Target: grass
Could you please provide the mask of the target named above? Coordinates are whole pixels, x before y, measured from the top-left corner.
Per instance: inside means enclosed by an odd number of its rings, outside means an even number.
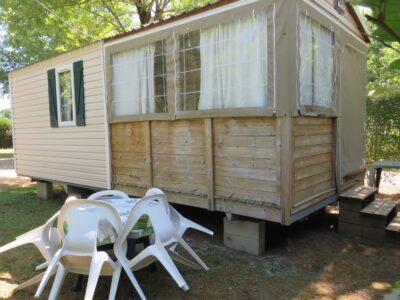
[[[386,291],[390,291],[395,282],[399,280],[400,258],[400,246],[387,243],[375,244],[361,239],[339,235],[336,231],[337,220],[335,216],[323,214],[316,216],[305,222],[296,224],[288,228],[268,223],[267,254],[258,257],[227,249],[222,242],[222,214],[180,207],[182,213],[197,222],[204,224],[215,231],[216,236],[212,238],[196,232],[190,232],[186,239],[211,268],[208,272],[194,270],[178,266],[190,287],[190,291],[186,293],[182,292],[159,264],[156,272],[141,270],[136,275],[148,299],[315,299],[381,299]],[[61,205],[62,199],[44,201],[37,198],[35,192],[35,185],[27,183],[24,187],[0,183],[0,245],[7,243],[20,234],[44,223]],[[43,261],[41,256],[33,246],[24,246],[0,255],[0,298],[19,299],[31,299],[37,286],[12,294],[12,288],[37,274],[34,268]],[[83,292],[72,292],[75,276],[69,275],[64,283],[60,299],[83,299]],[[132,299],[131,284],[123,274],[119,287],[117,299]],[[107,299],[110,284],[110,278],[101,278],[97,287],[95,299]],[[46,289],[45,298],[50,289]]]
[[[14,153],[13,149],[0,149],[0,159],[6,159],[13,158]]]

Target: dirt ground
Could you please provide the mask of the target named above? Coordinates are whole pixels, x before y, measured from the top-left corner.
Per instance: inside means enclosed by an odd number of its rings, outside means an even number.
[[[271,223],[267,223],[267,251],[265,255],[255,256],[231,250],[223,246],[222,237],[222,226],[223,214],[184,207],[178,207],[182,214],[214,230],[215,236],[209,237],[197,232],[190,232],[186,238],[188,242],[210,267],[208,272],[192,270],[185,267],[179,267],[191,290],[185,293],[180,290],[159,264],[154,272],[147,269],[139,271],[136,275],[148,299],[341,299],[382,299],[385,293],[391,290],[395,282],[400,280],[400,245],[388,243],[376,243],[356,237],[340,235],[337,231],[337,209],[332,207],[324,212],[312,216],[307,220],[286,227]],[[12,288],[36,274],[32,270],[40,261],[40,256],[31,246],[0,254],[0,299],[32,299],[36,286],[20,292],[12,293]],[[30,179],[17,177],[13,171],[13,164],[11,159],[0,159],[0,187],[13,189],[17,186],[23,186],[27,188],[31,187]],[[393,183],[399,177],[384,174],[381,191],[386,193],[382,196],[400,200],[400,192]],[[60,299],[83,299],[83,292],[72,292],[76,277],[70,275],[64,283]],[[132,288],[126,276],[122,276],[117,295],[118,299],[138,299],[137,295],[132,296]],[[101,278],[96,291],[96,299],[107,299],[110,282],[110,278]],[[0,222],[0,234],[7,229],[7,225]]]

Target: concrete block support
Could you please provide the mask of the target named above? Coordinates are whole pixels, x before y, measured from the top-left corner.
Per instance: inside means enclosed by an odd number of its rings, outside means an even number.
[[[265,229],[266,225],[265,221],[253,220],[240,220],[240,219],[229,221],[225,216],[224,221],[224,242],[225,246],[237,250],[256,255],[262,255],[265,251]]]
[[[46,200],[52,199],[53,195],[53,185],[51,182],[41,181],[37,181],[37,194],[39,198]]]
[[[69,196],[74,196],[78,198],[79,199],[84,199],[88,197],[92,192],[87,189],[70,185],[64,185],[65,191],[68,195]]]

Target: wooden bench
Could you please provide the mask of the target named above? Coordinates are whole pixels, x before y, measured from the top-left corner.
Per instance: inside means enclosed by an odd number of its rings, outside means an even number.
[[[374,187],[379,188],[382,170],[383,169],[400,169],[400,161],[377,161],[372,164],[369,169],[369,173],[368,184],[370,187]]]

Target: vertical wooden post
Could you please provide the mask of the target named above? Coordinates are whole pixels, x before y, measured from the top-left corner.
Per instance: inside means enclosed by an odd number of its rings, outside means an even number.
[[[149,188],[153,186],[152,158],[152,154],[151,133],[151,121],[145,121],[144,124],[145,141],[146,161],[146,182],[147,188]]]
[[[286,225],[290,225],[291,219],[291,210],[293,203],[293,144],[293,134],[292,125],[293,119],[290,117],[284,117],[280,118],[277,118],[277,129],[279,133],[278,138],[280,141],[280,195],[281,203],[282,219],[282,223]]]
[[[213,149],[213,126],[211,117],[204,120],[205,145],[205,154],[206,172],[207,180],[206,178],[207,186],[207,194],[209,202],[209,210],[214,211],[215,209],[215,205],[214,176],[214,172]]]

